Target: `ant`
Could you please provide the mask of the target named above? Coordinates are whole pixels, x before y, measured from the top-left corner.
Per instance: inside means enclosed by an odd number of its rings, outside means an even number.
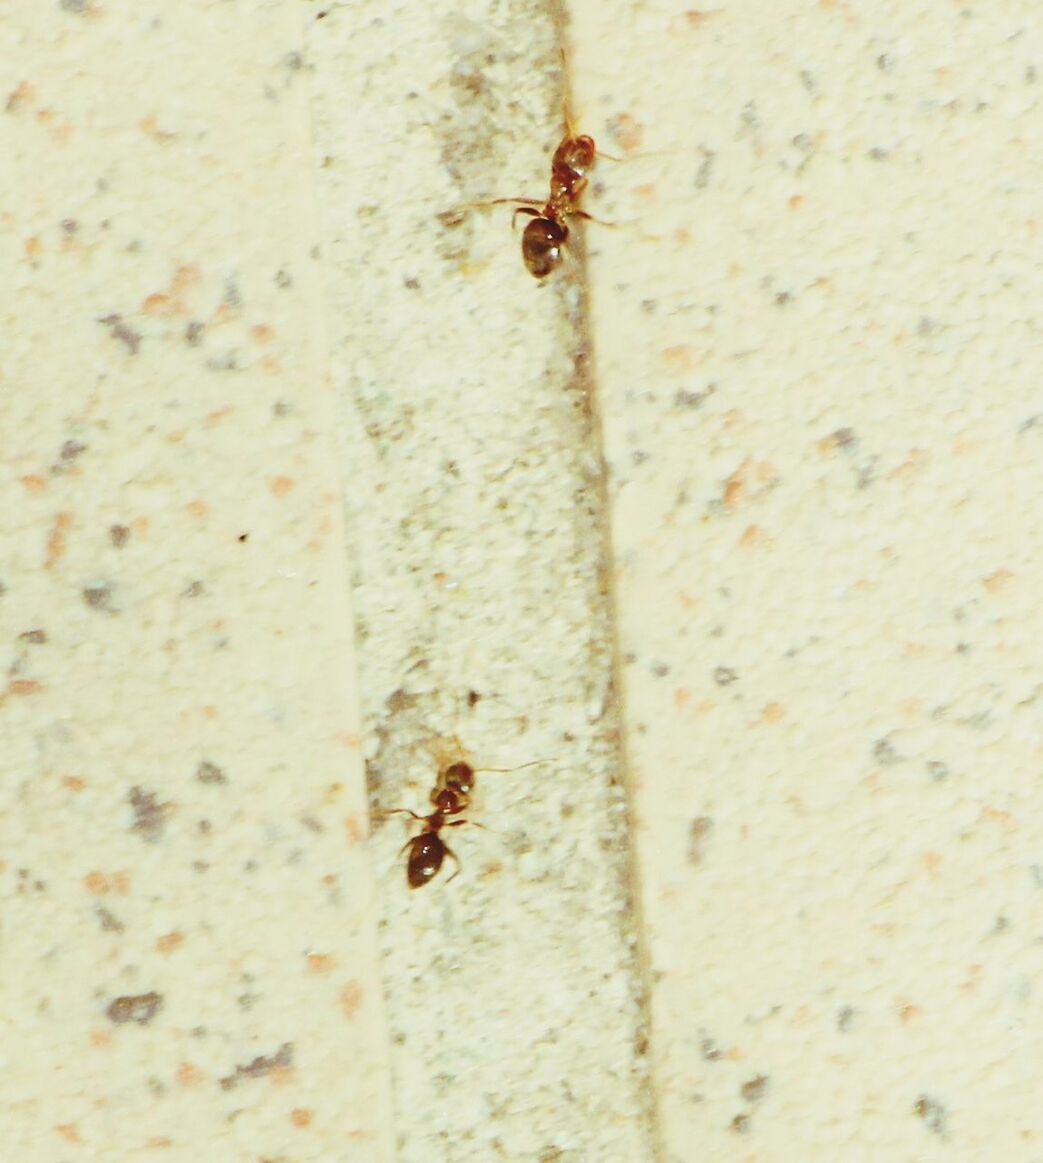
[[[419,888],[430,882],[438,873],[447,855],[455,862],[456,868],[446,883],[452,880],[460,871],[460,860],[439,833],[445,827],[460,826],[475,822],[464,819],[451,820],[447,817],[459,815],[468,808],[475,781],[475,771],[467,761],[455,761],[439,772],[438,780],[429,797],[434,810],[426,816],[421,816],[408,809],[391,809],[382,814],[405,814],[424,825],[420,833],[410,839],[401,851],[409,851],[407,866],[407,880],[410,888]]]
[[[595,142],[589,135],[574,135],[571,124],[567,124],[566,133],[552,157],[549,199],[543,204],[533,199],[494,199],[496,203],[519,203],[512,219],[512,225],[519,214],[530,215],[532,219],[524,230],[521,243],[523,260],[528,271],[537,279],[544,279],[560,265],[570,232],[566,220],[572,216],[592,221],[591,216],[579,208],[579,202],[589,182],[588,175],[594,164],[597,154]]]
[[[448,856],[457,865],[446,884],[457,876],[461,867],[460,860],[441,835],[443,829],[471,824],[477,827],[484,827],[475,821],[459,817],[469,808],[475,787],[477,772],[512,772],[548,761],[536,760],[511,768],[476,768],[465,759],[455,758],[448,762],[440,762],[436,782],[428,797],[434,811],[422,816],[406,808],[387,809],[379,815],[401,814],[409,816],[422,825],[420,832],[408,840],[400,851],[407,852],[407,882],[411,889],[422,887],[435,878]],[[467,700],[472,707],[480,696],[472,691]],[[456,756],[464,750],[459,741],[454,739]]]
[[[523,260],[528,271],[537,279],[544,279],[560,265],[569,235],[567,219],[574,218],[596,221],[580,207],[580,201],[589,183],[589,174],[598,156],[618,160],[598,151],[594,139],[588,135],[576,134],[566,99],[564,105],[565,135],[552,156],[549,196],[546,202],[528,198],[495,198],[490,204],[514,204],[516,208],[512,220],[512,228],[519,214],[529,215],[532,219],[524,230],[521,244]],[[566,60],[562,52],[563,68]]]

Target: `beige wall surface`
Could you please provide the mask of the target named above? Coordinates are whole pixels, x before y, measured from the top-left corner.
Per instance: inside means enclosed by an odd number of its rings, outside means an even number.
[[[810,1160],[1039,1162],[1043,889],[1041,669],[1039,222],[1041,28],[1035,4],[638,2],[215,0],[0,0],[0,252],[5,278],[0,363],[0,1078],[6,1157],[25,1163],[200,1158],[258,1163],[786,1163]],[[563,121],[563,84],[577,124],[617,160],[599,159],[561,271],[542,284],[525,271],[503,198],[543,198]],[[446,831],[461,871],[410,892],[402,849],[419,826],[389,809],[426,813],[439,766],[461,757],[479,768],[469,827]]]
[[[577,5],[573,28],[578,105],[607,145],[649,155],[605,171],[596,211],[624,228],[590,233],[592,318],[609,466],[624,698],[651,958],[660,1109],[670,1160],[1037,1160],[1043,1156],[1040,1108],[1043,816],[1039,592],[1043,583],[1038,306],[1043,290],[1039,227],[1041,29],[1035,4],[971,7],[929,2],[854,4]]]
[[[367,903],[372,898],[344,566],[341,490],[329,439],[332,422],[317,313],[308,99],[296,62],[300,22],[286,5],[53,4],[0,4],[0,145],[7,177],[0,229],[5,284],[0,381],[0,593],[3,936],[0,965],[2,1157],[26,1163],[95,1160],[386,1160],[390,1131],[380,1005]]]

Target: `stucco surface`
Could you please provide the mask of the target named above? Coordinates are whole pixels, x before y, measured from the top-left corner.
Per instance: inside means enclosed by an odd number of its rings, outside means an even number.
[[[7,167],[0,242],[6,285],[0,353],[0,1004],[5,1154],[26,1163],[105,1159],[489,1163],[787,1163],[796,1160],[1035,1163],[1040,1157],[1042,810],[1039,302],[1040,29],[1034,5],[727,3],[379,3],[0,1],[0,151]],[[543,197],[568,89],[576,124],[617,160],[600,159],[562,270],[541,286],[524,269],[503,197]],[[406,887],[404,845],[417,826],[388,809],[425,813],[440,763],[460,756],[479,768],[470,826],[445,833],[461,864],[418,891]]]

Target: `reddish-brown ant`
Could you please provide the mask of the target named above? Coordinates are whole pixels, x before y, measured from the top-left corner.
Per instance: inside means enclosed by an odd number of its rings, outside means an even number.
[[[591,220],[591,216],[579,207],[580,200],[589,182],[588,174],[595,164],[598,153],[593,137],[574,134],[570,116],[566,109],[566,133],[552,157],[549,197],[545,203],[534,199],[516,198],[494,199],[495,204],[507,203],[516,205],[514,220],[521,214],[532,216],[522,235],[522,257],[527,269],[535,278],[544,279],[560,265],[569,235],[567,219],[573,217]]]
[[[407,881],[410,888],[419,888],[430,882],[440,870],[447,855],[455,862],[456,868],[447,880],[447,884],[460,872],[460,860],[441,835],[442,828],[469,825],[483,827],[474,820],[449,818],[459,815],[468,809],[475,784],[476,771],[497,772],[509,772],[547,761],[539,760],[524,764],[516,768],[491,768],[475,769],[467,760],[457,759],[440,765],[436,783],[428,798],[435,809],[424,817],[408,809],[400,808],[386,810],[380,815],[405,814],[422,825],[421,831],[404,845],[401,851],[408,851],[407,868]]]
[[[409,840],[401,851],[408,850],[407,879],[410,888],[422,887],[437,875],[447,855],[453,859],[457,866],[449,880],[456,876],[460,868],[460,860],[440,835],[442,828],[473,823],[465,819],[451,820],[447,817],[458,815],[468,808],[474,784],[474,769],[466,761],[457,761],[440,770],[438,780],[429,797],[434,809],[428,816],[421,816],[407,809],[390,809],[385,814],[406,814],[424,825],[420,833]]]

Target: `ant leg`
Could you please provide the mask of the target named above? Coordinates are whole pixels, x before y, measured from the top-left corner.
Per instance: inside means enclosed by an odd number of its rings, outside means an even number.
[[[618,228],[619,224],[598,219],[586,212],[581,210],[573,210],[570,216],[576,217],[593,222],[599,225],[611,228]]]
[[[515,204],[536,207],[543,207],[542,200],[513,197],[511,198],[499,198],[490,200],[484,203],[476,203],[475,205]]]
[[[378,819],[382,819],[394,814],[405,814],[410,816],[415,820],[423,822],[425,818],[410,810],[398,808],[399,809],[386,809],[378,811],[372,814],[373,818]]]
[[[456,866],[455,870],[447,879],[444,884],[448,885],[461,871],[461,863],[453,850],[449,846],[443,842],[443,847],[445,852],[454,862]],[[458,823],[464,823],[467,821],[458,821]]]
[[[526,206],[518,206],[515,210],[512,216],[512,231],[516,226],[516,219],[519,214],[526,214],[537,218],[541,217],[541,211]]]

